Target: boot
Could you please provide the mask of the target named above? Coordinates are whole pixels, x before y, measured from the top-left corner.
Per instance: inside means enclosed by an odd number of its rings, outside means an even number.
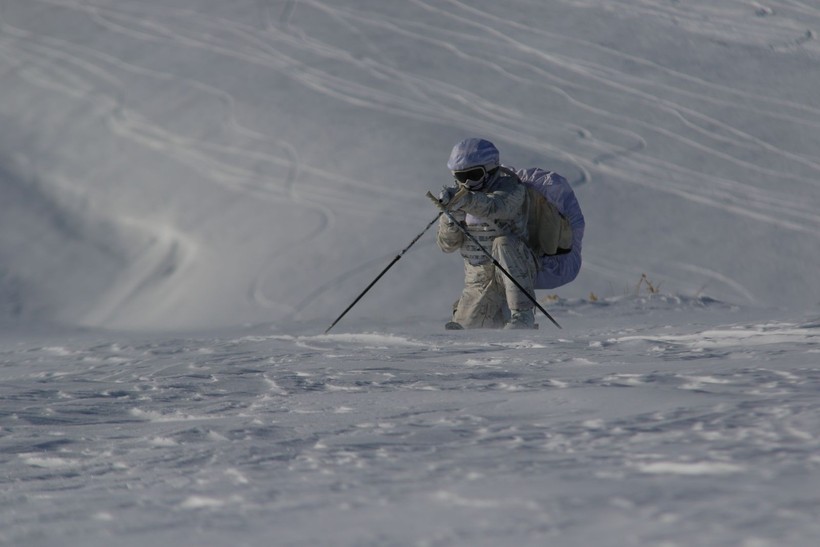
[[[504,329],[533,329],[537,328],[534,318],[534,313],[532,309],[526,310],[511,310],[511,317],[509,322],[505,325]]]

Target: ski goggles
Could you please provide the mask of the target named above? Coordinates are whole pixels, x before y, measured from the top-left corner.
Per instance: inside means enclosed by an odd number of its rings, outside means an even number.
[[[472,189],[479,188],[485,181],[487,174],[486,169],[482,166],[472,168],[458,171],[453,171],[453,175],[456,181]]]

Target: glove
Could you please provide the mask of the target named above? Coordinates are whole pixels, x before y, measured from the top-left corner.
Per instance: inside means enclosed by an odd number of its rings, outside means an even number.
[[[458,210],[449,212],[451,217],[457,222],[462,223],[462,224],[466,222],[466,212],[460,209]],[[447,218],[449,224],[449,217],[448,219]]]
[[[457,233],[461,231],[459,225],[464,226],[466,218],[466,212],[458,210],[460,211],[449,212],[450,216],[442,215],[440,222],[440,231],[447,233]],[[454,219],[457,222],[453,222]]]
[[[458,190],[458,188],[454,187],[450,187],[444,186],[441,191],[439,195],[439,202],[446,208],[450,208],[448,207]]]
[[[453,212],[458,211],[468,202],[469,192],[465,192],[458,188],[444,186],[439,196],[439,201],[446,210]]]

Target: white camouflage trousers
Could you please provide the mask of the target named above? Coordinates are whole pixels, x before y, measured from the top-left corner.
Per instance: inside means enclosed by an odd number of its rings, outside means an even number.
[[[454,311],[453,320],[466,328],[499,328],[503,326],[510,310],[530,310],[533,306],[532,301],[506,276],[488,258],[487,262],[477,265],[465,260],[465,286]],[[536,261],[529,247],[519,238],[512,236],[499,236],[493,240],[491,254],[518,282],[530,295],[534,295],[534,278],[536,274]]]

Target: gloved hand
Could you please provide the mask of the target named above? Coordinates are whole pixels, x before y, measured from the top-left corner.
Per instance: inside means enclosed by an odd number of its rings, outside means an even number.
[[[458,211],[468,202],[469,192],[462,191],[461,188],[444,186],[439,196],[439,200],[446,210],[451,211],[451,212]]]
[[[461,209],[453,211],[450,211],[450,215],[455,221],[463,224],[466,220],[466,212]]]
[[[458,187],[452,187],[444,186],[441,191],[439,195],[439,201],[446,209],[448,206],[458,191]]]
[[[442,215],[440,221],[440,230],[449,233],[456,233],[461,231],[459,224],[464,227],[466,218],[466,213],[461,210],[458,211],[448,212],[449,216],[446,215]]]

